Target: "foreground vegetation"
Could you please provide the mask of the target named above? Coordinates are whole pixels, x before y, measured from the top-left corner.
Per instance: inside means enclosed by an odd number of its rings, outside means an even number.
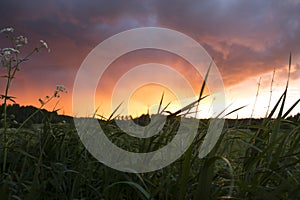
[[[198,159],[198,148],[206,132],[209,121],[201,121],[199,128],[199,134],[189,150],[179,159],[169,166],[158,171],[142,174],[133,174],[116,171],[100,163],[90,155],[82,144],[73,125],[69,123],[51,123],[51,113],[45,113],[43,122],[40,127],[23,128],[18,132],[14,129],[8,129],[9,138],[8,155],[6,171],[1,173],[0,192],[0,199],[179,199],[217,199],[222,198],[247,199],[295,199],[300,198],[300,167],[299,163],[300,149],[300,120],[296,117],[289,120],[281,118],[276,119],[268,118],[261,120],[259,125],[251,125],[237,121],[224,129],[220,140],[212,152],[203,159]],[[99,121],[109,138],[123,148],[133,151],[137,151],[136,147],[141,147],[153,150],[164,144],[160,141],[169,141],[176,133],[176,127],[180,118],[175,117],[168,120],[160,136],[145,141],[137,140],[123,133],[113,121]],[[3,158],[3,143],[1,143],[1,158]]]
[[[21,111],[17,105],[8,106],[9,101],[14,102],[14,97],[9,96],[8,92],[12,81],[22,62],[26,61],[28,56],[23,59],[19,58],[20,45],[27,43],[24,37],[20,37],[13,48],[2,49],[1,59],[3,67],[7,69],[5,93],[1,96],[4,101],[1,111],[2,127],[0,133],[2,140],[0,144],[0,163],[1,167],[0,182],[0,199],[166,199],[300,199],[300,144],[300,120],[298,115],[293,118],[288,117],[300,100],[284,113],[284,107],[287,96],[288,83],[284,92],[265,119],[257,120],[228,120],[214,149],[203,159],[198,159],[198,152],[211,120],[200,120],[199,124],[198,133],[193,143],[181,157],[169,166],[153,172],[137,174],[117,171],[104,165],[91,156],[80,141],[73,123],[67,118],[59,118],[55,112],[47,112],[42,109],[45,104],[54,98],[59,97],[59,93],[64,91],[62,87],[57,87],[53,95],[44,100],[40,99],[41,107],[30,111]],[[144,139],[136,139],[121,131],[116,124],[112,116],[105,120],[99,120],[99,123],[111,141],[122,148],[134,152],[147,152],[155,150],[167,144],[175,136],[183,110],[179,112],[170,113],[164,126],[159,135]],[[151,119],[146,115],[134,121],[141,125],[146,125]],[[189,106],[198,106],[205,86],[207,75],[200,91],[199,99]],[[0,32],[7,32],[8,37],[15,42],[15,38],[11,34],[13,29],[4,29]],[[45,42],[41,41],[42,47],[49,48]],[[37,48],[32,52],[38,52],[41,48]],[[26,114],[26,118],[21,117]]]

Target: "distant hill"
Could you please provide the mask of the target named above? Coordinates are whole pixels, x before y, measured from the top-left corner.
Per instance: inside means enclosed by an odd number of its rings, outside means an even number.
[[[32,124],[37,124],[42,123],[45,118],[49,119],[54,123],[64,122],[69,123],[73,123],[73,118],[69,116],[61,115],[57,114],[55,111],[51,112],[44,109],[40,110],[37,108],[33,106],[21,106],[18,104],[14,104],[12,105],[8,105],[7,110],[7,118],[10,125],[10,127],[17,127],[25,121],[31,115],[36,112],[37,112],[29,121],[27,125],[26,124],[27,127],[31,125]],[[3,103],[0,107],[1,119],[0,127],[3,127],[3,121],[4,105]]]
[[[38,124],[42,123],[44,119],[48,119],[53,123],[65,122],[66,123],[73,123],[73,117],[64,115],[60,115],[55,111],[48,111],[44,109],[40,110],[33,106],[21,106],[18,104],[14,104],[12,105],[8,105],[7,110],[7,116],[10,127],[17,127],[21,124],[30,116],[34,113],[37,112],[28,122],[25,127],[29,127],[33,124]],[[227,119],[226,120],[225,126],[229,127],[240,126],[244,126],[248,124],[250,120],[252,125],[260,125],[263,119]],[[127,120],[132,119],[135,123],[140,125],[145,126],[150,123],[152,117],[147,114],[136,118],[124,117],[120,120]],[[295,122],[300,120],[300,113],[296,114],[298,115],[291,116],[286,119],[290,120]],[[3,114],[4,106],[3,103],[0,107],[1,119],[0,128],[4,127],[3,126]],[[202,122],[207,122],[207,120],[203,119]]]

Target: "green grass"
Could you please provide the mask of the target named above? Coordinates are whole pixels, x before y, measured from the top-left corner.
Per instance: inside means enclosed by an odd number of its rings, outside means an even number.
[[[0,191],[0,199],[179,199],[217,199],[224,198],[251,199],[296,199],[300,197],[300,166],[299,162],[300,150],[300,119],[292,121],[279,116],[272,118],[276,108],[281,108],[283,96],[268,117],[261,121],[259,125],[237,124],[225,127],[219,141],[213,150],[208,156],[202,159],[198,159],[198,149],[202,142],[208,126],[209,121],[201,121],[198,131],[198,135],[189,149],[182,157],[172,164],[158,171],[141,174],[133,174],[116,171],[100,163],[90,155],[80,141],[73,124],[52,124],[49,119],[45,118],[40,130],[22,129],[18,132],[8,130],[9,140],[7,166],[6,172],[1,174]],[[122,148],[138,152],[142,149],[152,150],[164,145],[174,136],[179,117],[175,117],[168,120],[160,136],[144,140],[138,140],[123,133],[112,120],[99,122],[111,140],[116,142]],[[3,144],[1,144],[1,158],[3,158]]]

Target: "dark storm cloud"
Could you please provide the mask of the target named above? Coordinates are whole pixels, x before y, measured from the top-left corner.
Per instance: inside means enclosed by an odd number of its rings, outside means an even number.
[[[77,70],[87,53],[97,44],[108,37],[121,31],[136,27],[149,26],[160,26],[174,29],[182,32],[192,37],[202,44],[215,60],[224,78],[227,85],[234,84],[250,76],[256,76],[260,73],[271,71],[274,67],[279,68],[287,64],[289,51],[296,55],[300,54],[300,2],[295,0],[275,1],[267,1],[255,0],[251,1],[241,0],[212,0],[208,1],[190,0],[156,0],[150,1],[132,0],[112,0],[108,1],[92,0],[87,1],[77,0],[27,1],[8,0],[0,2],[0,10],[1,16],[0,27],[13,26],[19,32],[28,36],[34,43],[45,38],[52,50],[51,54],[42,56],[37,63],[41,64],[46,61],[48,66],[53,66],[53,76],[49,76],[49,80],[54,76],[55,70],[61,73],[65,69],[72,69]],[[71,83],[74,80],[67,80]]]
[[[275,67],[278,68],[283,67],[287,62],[288,55],[291,50],[294,55],[300,54],[300,6],[299,1],[243,1],[231,0],[225,1],[221,0],[201,1],[184,1],[176,0],[169,4],[165,1],[157,1],[157,19],[160,25],[180,30],[198,39],[199,42],[204,45],[209,52],[215,59],[223,74],[228,82],[236,82],[236,78],[242,79],[241,73],[244,71],[245,77],[254,76],[262,72],[269,71]]]
[[[96,29],[101,30],[102,38],[107,37],[111,34],[114,26],[123,26],[119,24],[122,19],[131,18],[143,21],[144,15],[147,8],[147,4],[141,4],[142,1],[127,1],[126,4],[122,1],[118,1],[114,0],[110,1],[81,1],[77,0],[69,1],[60,1],[56,0],[50,1],[28,1],[20,3],[20,1],[14,0],[9,1],[2,1],[0,9],[2,19],[0,24],[3,26],[18,26],[15,28],[20,28],[28,30],[32,34],[38,34],[42,36],[54,37],[58,39],[65,37],[70,39],[73,41],[80,41],[85,42],[90,41],[91,31],[95,32]],[[124,21],[120,23],[125,23],[123,29],[129,27],[131,22]]]

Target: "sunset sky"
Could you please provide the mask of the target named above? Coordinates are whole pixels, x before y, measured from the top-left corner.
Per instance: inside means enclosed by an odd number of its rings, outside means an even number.
[[[226,92],[227,105],[232,104],[227,111],[246,105],[247,107],[229,116],[235,118],[250,117],[255,99],[259,80],[261,78],[260,89],[253,117],[264,117],[268,106],[272,74],[275,67],[275,79],[273,85],[271,107],[283,92],[287,79],[289,53],[292,52],[292,67],[286,109],[299,99],[300,93],[300,0],[275,0],[271,1],[252,0],[212,0],[208,1],[190,0],[149,0],[145,1],[139,0],[90,0],[86,1],[78,0],[25,1],[9,0],[1,0],[0,5],[0,29],[7,27],[13,27],[16,34],[28,37],[30,43],[23,51],[28,52],[39,44],[40,39],[46,41],[52,52],[43,51],[31,57],[29,61],[24,64],[13,83],[10,95],[17,97],[16,102],[23,105],[32,105],[39,106],[38,99],[52,94],[57,84],[67,86],[69,92],[62,96],[57,108],[61,108],[60,113],[70,115],[77,114],[72,112],[72,91],[75,78],[79,68],[90,51],[103,41],[112,36],[126,30],[144,27],[159,27],[171,29],[187,35],[202,45],[215,62],[222,76]],[[200,90],[202,78],[186,60],[169,52],[147,49],[128,53],[118,58],[108,69],[100,81],[97,90],[95,107],[99,107],[99,114],[107,116],[113,111],[110,105],[113,90],[123,74],[136,66],[151,63],[159,63],[170,67],[187,79],[196,93]],[[171,101],[170,111],[176,110],[178,105],[174,99],[182,94],[176,94],[168,88],[157,84],[151,84],[143,86],[136,84],[136,90],[131,92],[129,107],[129,114],[136,116],[146,112],[149,107],[151,112],[156,112],[159,101],[163,92],[165,93],[164,106]],[[174,80],[172,87],[178,89],[179,93],[184,93],[185,89],[171,73],[156,73],[157,78]],[[204,102],[200,110],[200,117],[207,117],[210,107],[209,102]],[[126,84],[134,85],[137,81],[151,75],[149,73],[135,79],[127,80]],[[0,48],[5,48],[5,38],[1,34],[0,41]],[[293,115],[300,112],[300,105],[294,109]],[[123,84],[120,90],[126,92],[127,86]],[[1,79],[1,94],[4,90],[4,83]],[[46,107],[52,109],[55,102]]]

